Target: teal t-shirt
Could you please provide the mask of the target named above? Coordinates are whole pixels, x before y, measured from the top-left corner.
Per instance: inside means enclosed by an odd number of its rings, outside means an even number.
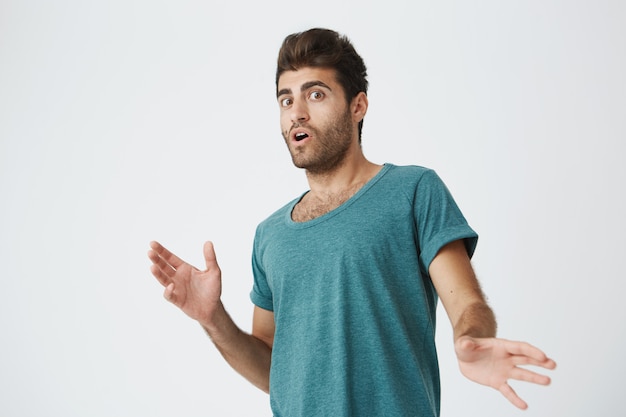
[[[348,416],[438,416],[440,407],[439,371],[435,343],[435,325],[437,296],[428,274],[429,264],[444,244],[464,238],[470,257],[475,249],[478,236],[469,226],[447,188],[434,171],[422,167],[385,164],[378,174],[340,207],[314,220],[298,223],[291,220],[291,213],[299,198],[275,212],[258,226],[255,237],[252,260],[254,279],[251,300],[259,307],[273,312],[276,326],[270,376],[270,403],[275,417]]]

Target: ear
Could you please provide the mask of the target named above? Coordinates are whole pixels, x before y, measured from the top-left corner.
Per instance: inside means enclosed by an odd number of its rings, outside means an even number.
[[[360,122],[364,118],[368,108],[368,100],[367,96],[364,92],[360,92],[353,98],[350,106],[350,110],[354,121],[356,123]]]

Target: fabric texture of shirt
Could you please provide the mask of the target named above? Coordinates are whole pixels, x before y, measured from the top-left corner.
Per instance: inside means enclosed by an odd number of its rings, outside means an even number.
[[[443,245],[463,238],[469,255],[473,254],[478,236],[469,226],[447,188],[434,171],[423,167],[386,165],[351,198],[333,211],[307,222],[293,222],[290,214],[301,197],[290,202],[259,224],[255,237],[252,259],[254,283],[250,298],[256,306],[274,312],[275,330],[270,377],[270,403],[275,417],[346,416],[438,416],[440,407],[439,369],[435,344],[435,325],[437,296],[428,273],[430,263]]]

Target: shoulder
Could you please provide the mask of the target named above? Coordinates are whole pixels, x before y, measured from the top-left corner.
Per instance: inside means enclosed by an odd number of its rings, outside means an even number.
[[[401,188],[405,190],[411,190],[415,191],[418,187],[427,187],[442,184],[442,181],[434,169],[417,165],[401,165],[385,164],[389,166],[388,170],[385,176],[385,182]]]
[[[256,233],[257,237],[263,232],[267,230],[272,230],[281,225],[286,223],[286,219],[289,218],[291,212],[296,203],[302,198],[302,195],[290,201],[275,211],[263,220],[257,225],[257,229]]]
[[[422,166],[414,165],[409,165],[401,166],[391,165],[384,179],[381,183],[379,188],[387,200],[404,201],[414,210],[417,209],[422,210],[433,202],[444,202],[452,198],[446,185],[434,169]]]
[[[422,166],[416,165],[397,165],[386,163],[389,168],[386,176],[390,177],[392,179],[405,179],[420,180],[423,176],[436,175],[434,170],[430,168]]]

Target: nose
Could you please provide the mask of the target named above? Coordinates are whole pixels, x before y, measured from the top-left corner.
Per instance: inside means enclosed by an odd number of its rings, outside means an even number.
[[[293,123],[301,123],[307,121],[309,118],[308,109],[304,101],[295,101],[291,107],[290,118]]]

